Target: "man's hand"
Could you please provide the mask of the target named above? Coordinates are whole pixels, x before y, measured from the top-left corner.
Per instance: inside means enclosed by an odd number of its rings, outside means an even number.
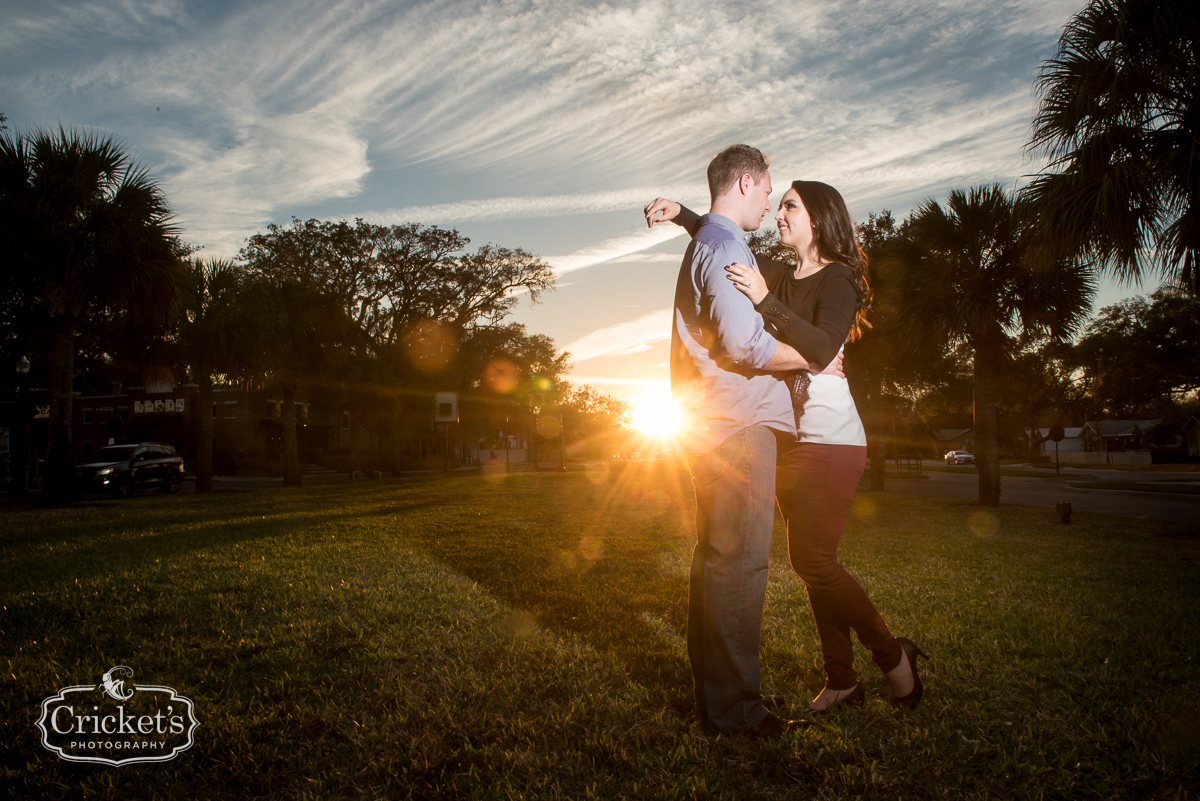
[[[680,213],[681,207],[679,203],[660,197],[644,206],[644,214],[648,225],[651,229],[654,224],[671,221]]]
[[[778,341],[775,353],[762,369],[771,372],[788,372],[802,370],[806,370],[813,374],[815,366],[808,363],[794,348],[782,341]],[[845,378],[843,370],[843,356],[840,350],[836,357],[819,374]]]
[[[820,374],[823,375],[830,375],[845,379],[843,368],[843,352],[839,351],[835,358],[827,366]]]

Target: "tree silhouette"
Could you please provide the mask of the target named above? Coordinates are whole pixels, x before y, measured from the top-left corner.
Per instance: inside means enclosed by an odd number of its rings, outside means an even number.
[[[478,379],[491,358],[479,361],[488,344],[505,339],[503,321],[523,296],[536,303],[542,292],[553,289],[554,273],[547,263],[519,248],[511,249],[489,244],[467,253],[461,252],[470,242],[456,231],[412,223],[382,227],[361,220],[334,222],[313,219],[270,228],[252,237],[239,256],[252,271],[271,277],[275,282],[298,282],[324,294],[341,308],[340,318],[350,321],[358,330],[353,350],[339,351],[338,371],[326,374],[331,382],[341,384],[341,401],[353,419],[390,420],[397,448],[406,412],[416,412],[429,402],[428,394],[438,389],[462,391]],[[351,453],[356,456],[357,444],[352,421]],[[313,372],[294,374],[311,385]]]
[[[1200,4],[1175,0],[1093,0],[1063,28],[1055,56],[1043,64],[1037,84],[1041,99],[1028,149],[1049,155],[1048,169],[1033,180],[1027,191],[1043,218],[1047,233],[1121,279],[1139,278],[1151,266],[1197,291],[1197,250],[1200,246],[1200,51]]]
[[[214,373],[228,379],[236,375],[266,368],[278,334],[278,314],[274,306],[274,297],[263,279],[251,275],[245,268],[227,260],[190,259],[181,274],[179,303],[174,336],[182,364],[198,387],[196,416],[197,432],[196,492],[211,491],[213,468],[213,418],[212,413]]]
[[[845,344],[846,374],[863,422],[868,442],[871,489],[879,491],[885,489],[885,470],[889,442],[898,412],[925,382],[924,373],[936,371],[942,360],[940,352],[917,353],[913,348],[917,343],[905,336],[900,327],[903,317],[897,296],[894,272],[887,254],[902,232],[889,210],[868,216],[868,221],[857,226],[859,239],[868,257],[867,274],[873,295],[868,326],[857,340]]]
[[[1036,431],[1052,424],[1063,424],[1065,418],[1076,410],[1087,395],[1090,381],[1078,368],[1075,350],[1071,342],[1044,340],[1024,347],[1019,343],[1002,371],[997,403],[1000,414],[1021,427],[1019,437],[1031,462],[1039,455],[1038,446],[1045,441]]]
[[[80,319],[97,310],[134,306],[141,322],[166,324],[175,298],[179,262],[169,206],[155,182],[111,139],[61,128],[56,131],[38,130],[26,135],[0,134],[0,233],[6,244],[2,261],[4,279],[44,302],[50,321],[50,436],[47,475],[41,501],[47,504],[69,504],[72,483],[71,422],[76,329]]]
[[[972,351],[975,432],[979,475],[979,503],[990,507],[1000,504],[999,456],[997,435],[996,376],[1016,334],[1062,338],[1073,334],[1085,319],[1095,287],[1091,272],[1074,259],[1057,257],[1035,244],[1036,228],[1029,217],[999,185],[988,185],[952,191],[945,205],[929,200],[914,212],[889,257],[895,270],[896,292],[902,320],[901,331],[930,348],[964,342]]]
[[[1168,285],[1160,288],[1148,297],[1131,297],[1102,309],[1080,338],[1074,351],[1078,365],[1090,380],[1089,397],[1093,409],[1121,418],[1146,413],[1153,414],[1172,400],[1182,401],[1200,390],[1200,362],[1195,320],[1200,319],[1200,302],[1189,291]]]
[[[300,486],[299,457],[295,401],[298,390],[326,380],[338,374],[351,357],[352,350],[363,345],[362,331],[347,314],[338,299],[309,277],[286,277],[272,282],[274,297],[273,307],[277,312],[276,353],[270,362],[270,373],[282,391],[282,402],[284,486]]]

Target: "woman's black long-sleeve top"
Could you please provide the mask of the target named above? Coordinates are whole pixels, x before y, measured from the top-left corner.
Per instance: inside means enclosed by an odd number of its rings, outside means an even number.
[[[767,295],[755,306],[770,333],[794,348],[812,365],[812,372],[819,372],[833,360],[845,341],[862,300],[849,267],[833,262],[819,271],[803,278],[794,278],[794,265],[757,255],[756,262],[769,290]],[[683,206],[674,221],[694,236],[699,227],[701,217]]]

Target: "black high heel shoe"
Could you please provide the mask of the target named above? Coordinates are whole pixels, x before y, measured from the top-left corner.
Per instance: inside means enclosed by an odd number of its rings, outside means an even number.
[[[895,705],[906,707],[911,710],[915,710],[923,696],[923,684],[918,673],[918,657],[929,658],[914,642],[907,638],[901,637],[897,639],[900,644],[909,663],[913,678],[913,689],[908,695],[901,697],[893,697],[891,702]]]

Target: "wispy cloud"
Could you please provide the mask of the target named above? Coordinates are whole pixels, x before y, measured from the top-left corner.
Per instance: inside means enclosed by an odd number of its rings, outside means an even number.
[[[188,20],[182,0],[119,0],[115,2],[75,2],[71,0],[56,0],[32,2],[14,0],[5,7],[5,23],[0,29],[0,49],[18,49],[44,47],[47,42],[58,41],[69,35],[110,36],[126,40],[143,36],[163,25],[175,26]]]
[[[679,264],[681,260],[681,253],[666,253],[662,252],[646,253],[640,251],[623,257],[611,259],[604,263],[610,264],[639,263],[670,263]]]
[[[569,381],[575,384],[583,384],[603,386],[607,385],[621,387],[638,387],[656,390],[665,391],[670,389],[670,379],[644,379],[591,375],[577,375],[573,374],[568,377]]]
[[[382,224],[422,221],[445,223],[472,220],[522,219],[590,214],[639,208],[656,194],[672,197],[687,197],[695,194],[695,186],[675,186],[671,187],[633,188],[612,191],[583,193],[576,195],[554,195],[515,197],[499,197],[420,206],[413,206],[363,214],[364,218]]]
[[[138,148],[150,151],[191,238],[220,253],[266,222],[395,183],[398,205],[380,218],[497,219],[635,208],[648,198],[632,187],[700,184],[708,156],[730,141],[749,141],[775,156],[777,183],[795,177],[822,177],[838,184],[855,209],[898,208],[962,182],[1015,178],[1028,169],[1020,153],[1033,103],[1029,80],[1055,31],[1080,6],[1080,0],[1005,0],[874,4],[845,0],[759,6],[734,0],[588,3],[582,0],[465,2],[449,0],[400,5],[388,0],[278,0],[234,9],[214,24],[189,19],[175,0],[94,0],[86,4],[25,4],[21,13],[8,14],[0,44],[36,31],[38,43],[56,35],[59,48],[100,53],[88,69],[65,68],[29,49],[2,61],[14,93],[49,102],[94,102],[127,115]],[[459,201],[435,176],[447,176],[476,201]],[[154,47],[145,43],[165,28],[173,32]],[[342,204],[345,216],[371,212]]]
[[[614,262],[649,249],[662,243],[686,235],[686,230],[673,224],[663,225],[659,224],[652,229],[642,230],[636,233],[610,239],[564,256],[550,256],[546,258],[559,275],[608,262]],[[676,255],[671,258],[677,261],[681,256]]]
[[[653,344],[670,338],[672,310],[670,306],[644,314],[636,319],[598,329],[566,345],[563,350],[570,353],[575,363],[603,356],[619,356],[649,350]]]

